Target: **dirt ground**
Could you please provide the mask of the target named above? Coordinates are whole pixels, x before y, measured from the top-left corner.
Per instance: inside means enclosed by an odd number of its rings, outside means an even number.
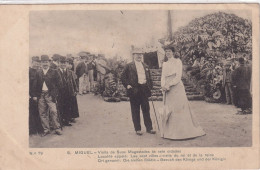
[[[206,133],[207,135],[193,139],[180,141],[164,139],[160,137],[159,132],[155,135],[146,133],[142,136],[137,136],[134,130],[130,110],[130,106],[129,102],[110,103],[103,101],[100,96],[93,96],[91,93],[83,96],[78,96],[78,103],[80,111],[80,116],[72,127],[64,127],[62,136],[58,136],[54,134],[50,134],[44,137],[37,135],[30,136],[30,147],[37,148],[86,148],[115,147],[244,147],[251,146],[252,142],[252,115],[237,115],[235,114],[237,110],[234,106],[214,103],[207,103],[203,101],[190,101],[190,105],[193,110],[197,120],[200,124]],[[150,101],[151,115],[154,129],[157,130],[157,127],[151,102]],[[162,104],[162,102],[154,102],[156,108],[158,109]],[[143,132],[145,132],[145,127],[141,118]]]

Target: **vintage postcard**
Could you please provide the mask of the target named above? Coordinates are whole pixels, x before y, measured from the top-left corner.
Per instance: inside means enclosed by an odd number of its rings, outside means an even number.
[[[1,20],[0,37],[0,51],[1,97],[0,102],[2,119],[0,127],[1,145],[0,169],[208,169],[260,169],[259,125],[259,4],[243,4],[83,4],[51,5],[0,5]]]

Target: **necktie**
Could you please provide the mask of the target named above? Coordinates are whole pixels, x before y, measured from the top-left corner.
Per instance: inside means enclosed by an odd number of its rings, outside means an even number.
[[[65,71],[67,70],[63,69],[63,76],[65,81],[67,79],[66,75],[66,72]]]

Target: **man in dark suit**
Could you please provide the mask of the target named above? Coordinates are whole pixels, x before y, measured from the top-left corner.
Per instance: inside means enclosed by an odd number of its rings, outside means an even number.
[[[58,74],[61,79],[61,84],[58,88],[59,92],[58,103],[59,108],[58,108],[61,114],[62,118],[64,122],[63,124],[66,126],[73,126],[68,122],[70,121],[72,117],[71,102],[71,98],[76,95],[76,91],[74,90],[76,85],[71,71],[67,69],[67,63],[66,57],[62,56],[60,56],[60,62],[59,69],[57,69]]]
[[[146,127],[146,131],[149,133],[153,134],[157,133],[153,130],[152,123],[150,116],[150,108],[148,98],[149,97],[151,96],[152,82],[149,68],[143,63],[142,62],[143,53],[141,49],[136,49],[132,52],[134,60],[134,61],[126,65],[121,76],[121,79],[122,83],[127,90],[127,95],[130,99],[130,103],[133,123],[137,135],[142,135],[141,129],[140,118],[140,105],[143,113],[144,123]]]
[[[43,130],[44,128],[44,133],[41,135],[44,136],[50,133],[50,121],[52,121],[53,127],[57,135],[61,135],[62,134],[60,130],[59,131],[60,125],[59,118],[56,105],[56,101],[58,94],[58,87],[59,87],[61,83],[59,82],[61,81],[57,72],[57,70],[52,69],[48,68],[50,67],[50,60],[48,56],[46,55],[42,55],[41,57],[41,61],[42,69],[38,70],[36,79],[35,80],[33,87],[32,96],[34,101],[38,101],[38,105],[39,113],[42,124]]]
[[[40,61],[38,56],[33,56],[32,59],[32,63],[30,68],[29,66],[29,96],[30,94],[29,103],[29,132],[30,136],[32,134],[40,133],[42,132],[42,128],[41,123],[39,116],[38,107],[37,101],[34,101],[32,95],[34,92],[33,93],[33,88],[37,74],[37,71],[39,68]]]
[[[240,66],[233,71],[231,75],[232,79],[232,83],[235,93],[236,100],[235,104],[238,108],[242,108],[240,112],[239,110],[237,114],[251,114],[252,102],[252,98],[250,93],[250,89],[251,77],[252,71],[250,67],[246,65],[244,58],[240,57],[242,58],[239,58],[239,62]]]

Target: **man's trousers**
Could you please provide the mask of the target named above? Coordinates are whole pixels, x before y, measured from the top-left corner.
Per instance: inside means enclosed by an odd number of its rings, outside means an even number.
[[[89,79],[88,75],[84,74],[79,78],[79,94],[86,93],[88,91],[90,91],[89,86]]]
[[[232,104],[230,103],[234,104],[233,97],[233,93],[231,83],[227,82],[226,84],[225,82],[225,88],[226,102]]]
[[[61,127],[60,126],[57,110],[56,105],[52,99],[53,98],[49,95],[48,91],[43,91],[41,94],[40,98],[38,102],[39,113],[43,129],[44,129],[44,132],[46,132],[50,131],[50,121],[52,121],[53,129],[55,130]]]
[[[132,117],[133,122],[135,130],[135,131],[139,131],[141,130],[140,117],[140,105],[143,113],[143,115],[144,123],[146,127],[146,130],[149,131],[153,129],[152,126],[152,122],[150,116],[150,108],[148,98],[145,94],[144,91],[144,87],[142,86],[138,86],[138,92],[140,93],[134,94],[136,95],[130,97],[130,102]]]

